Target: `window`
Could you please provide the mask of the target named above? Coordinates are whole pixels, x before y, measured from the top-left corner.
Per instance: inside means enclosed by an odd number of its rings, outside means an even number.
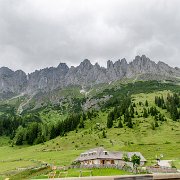
[[[114,160],[111,160],[111,164],[114,164]]]

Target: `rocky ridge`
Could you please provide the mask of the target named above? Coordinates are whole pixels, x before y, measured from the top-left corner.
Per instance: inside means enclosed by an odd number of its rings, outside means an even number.
[[[138,76],[146,75],[151,78],[159,80],[159,78],[163,80],[173,78],[180,78],[180,68],[173,68],[162,62],[154,63],[156,62],[152,61],[144,55],[141,56],[136,56],[134,60],[129,63],[124,59],[119,60],[114,63],[108,59],[107,64],[107,68],[100,67],[98,63],[94,65],[87,59],[80,63],[80,65],[76,67],[69,67],[64,63],[60,63],[57,67],[53,67],[42,69],[26,75],[22,70],[13,71],[6,67],[0,67],[0,94],[11,93],[16,95],[21,93],[30,94],[41,91],[48,92],[53,90],[57,88],[61,88],[66,87],[70,85],[88,86],[103,83],[107,83],[125,78],[130,78]]]

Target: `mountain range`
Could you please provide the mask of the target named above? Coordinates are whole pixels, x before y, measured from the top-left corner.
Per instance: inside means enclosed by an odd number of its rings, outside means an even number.
[[[110,83],[114,81],[119,80],[126,78],[134,78],[138,80],[178,80],[180,77],[180,68],[176,67],[174,68],[162,62],[156,63],[144,55],[140,56],[136,56],[133,62],[127,63],[126,59],[122,59],[115,62],[108,60],[107,63],[107,68],[101,66],[97,63],[94,65],[87,59],[80,63],[80,65],[76,67],[73,66],[69,67],[64,63],[60,63],[57,67],[52,67],[39,70],[35,70],[33,73],[27,74],[21,70],[14,71],[6,67],[0,67],[0,98],[4,97],[12,97],[13,95],[17,95],[21,93],[26,94],[30,94],[35,93],[40,91],[47,92],[60,88],[66,87],[70,85],[91,86],[102,83]]]

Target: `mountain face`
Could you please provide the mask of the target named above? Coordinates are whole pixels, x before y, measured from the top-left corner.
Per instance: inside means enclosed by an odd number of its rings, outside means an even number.
[[[128,64],[126,59],[119,60],[114,63],[111,60],[107,61],[107,68],[101,67],[100,68],[99,64],[92,65],[90,61],[86,59],[82,62],[76,67],[69,67],[64,63],[60,63],[56,68],[52,67],[39,70],[27,75],[21,70],[15,71],[15,72],[6,67],[0,68],[0,94],[8,93],[19,94],[21,93],[30,94],[41,91],[48,92],[53,90],[57,88],[62,88],[71,85],[89,86],[101,83],[107,83],[125,78],[141,77],[141,76],[159,80],[158,77],[163,80],[170,78],[180,78],[180,68],[173,68],[162,62],[155,63],[148,58],[144,55],[140,56],[136,56],[134,60]]]
[[[6,67],[2,67],[1,69],[0,67],[0,93],[7,92],[15,93],[19,93],[24,91],[26,90],[27,84],[28,83],[26,74],[22,71],[21,70],[15,71],[15,72]]]

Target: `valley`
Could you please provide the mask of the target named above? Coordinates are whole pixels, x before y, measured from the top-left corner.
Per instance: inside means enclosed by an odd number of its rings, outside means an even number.
[[[175,93],[179,94],[180,86],[172,83],[163,83],[155,81],[148,81],[140,82],[136,82],[121,83],[115,82],[110,85],[104,85],[97,91],[96,89],[92,89],[88,97],[84,97],[80,91],[74,91],[79,100],[74,99],[74,94],[60,92],[63,97],[63,101],[56,105],[51,104],[37,109],[27,109],[23,114],[19,115],[23,120],[25,124],[20,125],[25,128],[31,124],[29,120],[28,116],[35,119],[31,122],[36,121],[43,128],[54,126],[52,132],[58,132],[51,137],[51,133],[48,134],[49,131],[39,131],[39,133],[43,133],[44,140],[38,142],[36,138],[35,140],[30,142],[35,145],[28,145],[28,141],[22,138],[22,145],[16,145],[17,141],[17,134],[12,140],[12,137],[4,136],[1,137],[0,157],[0,166],[3,166],[0,173],[2,177],[11,175],[12,179],[18,179],[21,172],[17,171],[17,168],[29,167],[40,167],[44,164],[53,164],[59,166],[68,166],[84,151],[91,148],[103,146],[105,149],[116,151],[130,151],[141,152],[148,161],[146,165],[152,165],[156,163],[156,156],[163,154],[163,159],[168,160],[172,160],[174,165],[178,168],[180,168],[180,140],[180,124],[179,119],[173,120],[170,113],[165,109],[155,104],[155,97],[163,97],[166,103],[167,96],[171,96]],[[84,107],[78,105],[85,103],[87,98],[96,99],[96,101],[107,95],[112,97],[97,104],[100,110],[95,110],[93,105],[88,111],[84,111],[85,118],[81,117],[78,125],[74,129],[70,129],[61,133],[61,130],[58,130],[58,122],[63,122],[73,113],[82,113]],[[124,102],[123,99],[128,95],[130,97],[134,110],[134,114],[132,117],[132,127],[129,127],[124,120],[124,114],[114,119],[112,127],[107,128],[107,120],[110,113],[115,112],[115,108]],[[153,123],[155,123],[154,116],[149,114],[151,107],[156,107],[158,114],[161,114],[167,120],[157,120],[158,126]],[[8,114],[10,108],[15,107],[15,113],[18,108],[16,100],[13,99],[13,101],[9,101],[9,105],[4,106],[4,112],[1,107],[1,118],[5,111]],[[27,178],[38,176],[48,172],[42,172],[38,173],[26,174]],[[144,118],[144,109],[146,108],[148,112],[148,116]],[[123,127],[119,127],[119,121],[122,121]],[[128,110],[132,109],[130,105]],[[38,138],[40,134],[36,137]]]

